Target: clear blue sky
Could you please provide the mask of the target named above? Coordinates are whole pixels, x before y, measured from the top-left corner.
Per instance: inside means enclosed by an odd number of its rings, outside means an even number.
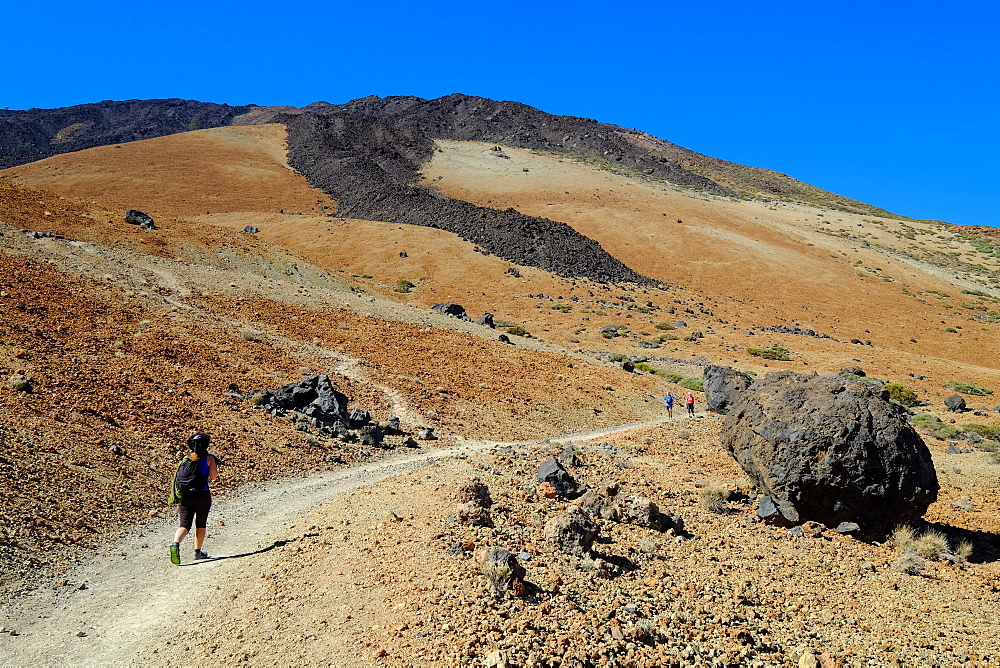
[[[319,100],[336,103],[371,94],[436,97],[456,92],[519,101],[552,113],[583,116],[639,129],[713,157],[774,169],[826,189],[906,215],[965,224],[1000,225],[1000,123],[1000,2],[979,0],[835,1],[593,2],[332,2],[148,3],[109,1],[93,3],[0,0],[6,26],[0,108],[58,107],[109,99],[184,98],[233,104],[302,105]]]

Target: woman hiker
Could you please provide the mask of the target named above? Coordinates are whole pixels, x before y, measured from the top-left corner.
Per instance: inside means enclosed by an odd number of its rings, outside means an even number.
[[[187,440],[192,453],[186,455],[188,460],[195,463],[197,467],[196,474],[198,481],[197,490],[184,492],[178,506],[179,524],[174,541],[170,548],[171,562],[176,565],[180,563],[180,544],[189,533],[193,523],[195,527],[195,546],[194,559],[198,560],[210,558],[202,549],[206,535],[208,513],[212,504],[212,498],[208,482],[217,480],[218,474],[216,457],[208,453],[210,435],[203,433],[196,433]]]
[[[686,397],[685,402],[687,409],[688,415],[693,417],[695,414],[695,399],[692,392],[689,392]]]

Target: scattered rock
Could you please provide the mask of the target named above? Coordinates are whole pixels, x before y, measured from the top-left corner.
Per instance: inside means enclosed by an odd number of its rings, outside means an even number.
[[[430,427],[423,427],[418,430],[417,435],[420,440],[435,440],[436,436],[433,434],[434,428]]]
[[[23,372],[18,372],[11,375],[8,380],[8,388],[14,391],[30,393],[33,389],[31,382]]]
[[[244,228],[244,232],[248,234],[257,234],[259,231],[259,229],[252,225],[249,225]]]
[[[515,582],[523,583],[526,572],[523,566],[519,564],[516,557],[510,552],[501,548],[479,548],[474,556],[480,565],[481,572],[486,576],[489,590],[492,595],[501,599],[507,591],[515,588]]]
[[[967,410],[967,405],[965,399],[957,393],[945,398],[944,403],[947,409],[952,412],[963,412]]]
[[[444,303],[434,304],[429,308],[464,321],[471,321],[471,319],[462,305],[448,302],[450,303]]]
[[[561,464],[566,467],[579,467],[581,463],[575,446],[569,445],[559,454],[558,459]]]
[[[486,326],[490,328],[495,328],[493,316],[491,313],[485,313],[475,321],[475,324]]]
[[[124,217],[125,222],[130,224],[137,225],[147,230],[157,229],[154,222],[153,218],[147,214],[137,210],[128,210]]]
[[[541,483],[549,483],[554,487],[558,495],[565,498],[570,497],[577,492],[578,486],[576,481],[556,458],[553,457],[543,462],[540,466],[537,473],[537,480]]]
[[[455,495],[455,499],[458,503],[462,504],[471,502],[484,508],[489,508],[493,503],[488,486],[482,482],[479,478],[473,478],[460,486],[456,491]]]
[[[559,551],[572,555],[581,557],[591,555],[592,545],[598,534],[598,527],[590,517],[578,507],[571,506],[565,514],[552,518],[544,527],[544,537],[550,546]]]

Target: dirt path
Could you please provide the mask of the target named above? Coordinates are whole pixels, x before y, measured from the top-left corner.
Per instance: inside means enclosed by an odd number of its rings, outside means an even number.
[[[500,443],[466,440],[451,448],[396,453],[380,460],[347,469],[280,481],[245,491],[233,497],[217,501],[212,513],[210,536],[205,548],[216,557],[205,562],[191,562],[192,542],[187,541],[179,569],[169,566],[167,549],[176,520],[172,517],[151,522],[115,543],[97,550],[93,557],[68,576],[68,585],[38,590],[20,601],[3,605],[3,632],[0,636],[0,665],[130,665],[140,649],[156,646],[184,625],[189,613],[194,618],[198,603],[193,593],[207,588],[240,589],[239,580],[253,576],[254,557],[284,544],[273,537],[317,506],[346,493],[445,458],[471,456],[502,446],[536,444],[540,442]],[[667,421],[633,423],[599,431],[561,436],[554,440],[566,443],[587,440]]]

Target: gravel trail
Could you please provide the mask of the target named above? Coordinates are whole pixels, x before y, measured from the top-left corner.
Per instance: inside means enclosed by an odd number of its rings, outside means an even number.
[[[216,499],[210,518],[210,529],[205,548],[214,558],[203,562],[192,562],[193,542],[188,539],[182,547],[182,565],[175,568],[169,564],[168,548],[176,523],[175,516],[151,521],[112,544],[96,550],[93,556],[66,577],[66,585],[40,589],[23,598],[0,606],[4,616],[0,638],[0,665],[132,665],[139,649],[155,646],[179,629],[198,606],[196,592],[211,587],[239,589],[239,580],[253,575],[254,557],[282,545],[273,536],[317,506],[351,491],[446,458],[474,456],[496,447],[538,444],[539,440],[511,443],[466,440],[451,448],[394,453],[380,460],[345,469],[278,481],[245,490],[229,498]],[[658,421],[633,423],[599,431],[565,435],[552,440],[571,442],[591,439],[667,421],[667,417]]]

